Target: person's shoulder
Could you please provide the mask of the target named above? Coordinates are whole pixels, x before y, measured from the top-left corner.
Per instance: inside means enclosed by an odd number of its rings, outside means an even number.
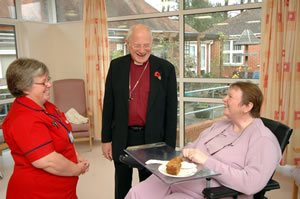
[[[267,127],[264,124],[261,118],[255,118],[253,122],[253,125],[251,125],[251,129],[250,130],[255,137],[259,138],[270,139],[275,142],[277,142],[277,139],[273,132]]]
[[[129,61],[130,59],[130,55],[128,54],[114,59],[112,60],[111,61],[112,66],[113,64],[117,64],[125,61]]]
[[[255,118],[253,122],[253,128],[256,128],[256,132],[257,132],[262,136],[267,136],[271,134],[271,135],[273,134],[270,130],[270,129],[266,127],[261,119],[262,118]]]
[[[8,113],[5,119],[5,124],[8,126],[14,126],[20,128],[28,128],[33,125],[33,123],[41,118],[41,111],[38,111],[32,110],[28,108],[17,103],[15,103]]]
[[[56,105],[55,105],[49,101],[48,100],[45,104],[46,109],[49,110],[49,109],[52,110],[57,110],[58,109]]]

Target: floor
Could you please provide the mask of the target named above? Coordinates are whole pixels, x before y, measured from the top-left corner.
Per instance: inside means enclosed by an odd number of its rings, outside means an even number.
[[[83,142],[81,143],[76,143],[76,147],[79,153],[84,157],[89,160],[90,164],[90,168],[89,172],[81,176],[78,183],[77,192],[78,198],[83,199],[100,199],[98,198],[113,199],[114,197],[114,172],[113,163],[103,158],[101,150],[100,141],[95,141],[92,152],[89,151],[88,143]],[[9,178],[12,173],[13,169],[13,161],[10,154],[10,150],[5,150],[0,158],[0,170],[3,174],[3,178],[0,182],[0,198],[3,199],[6,197],[6,191],[7,185]],[[292,199],[292,194],[293,182],[290,177],[284,176],[276,172],[274,178],[281,184],[281,189],[268,192],[266,196],[270,199]],[[137,172],[134,172],[134,180],[133,184],[137,184]]]

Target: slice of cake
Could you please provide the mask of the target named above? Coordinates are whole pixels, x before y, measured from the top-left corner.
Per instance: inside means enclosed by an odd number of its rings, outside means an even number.
[[[179,172],[181,168],[181,162],[184,160],[183,157],[176,157],[172,159],[167,163],[166,168],[166,172],[169,174],[173,175],[177,175]]]

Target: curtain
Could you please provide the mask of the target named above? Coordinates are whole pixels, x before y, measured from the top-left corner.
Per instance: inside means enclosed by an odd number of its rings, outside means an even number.
[[[87,92],[88,110],[90,115],[90,119],[92,131],[95,138],[101,138],[102,115],[105,84],[105,80],[108,69],[109,56],[108,37],[108,29],[105,4],[105,0],[84,0],[84,21],[85,57],[86,77],[87,87]]]
[[[290,142],[286,150],[281,164],[300,164],[300,152],[297,153],[297,148],[300,148],[300,31],[300,0],[264,0],[262,5],[262,30],[261,57],[260,84],[265,98],[262,109],[262,116],[270,118],[282,122],[294,129]]]

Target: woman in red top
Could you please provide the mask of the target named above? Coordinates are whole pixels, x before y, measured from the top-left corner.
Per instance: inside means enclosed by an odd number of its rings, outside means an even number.
[[[71,126],[64,115],[58,110],[56,106],[49,102],[51,84],[48,70],[45,64],[33,59],[21,58],[11,63],[6,72],[6,76],[8,88],[11,93],[16,99],[11,108],[2,125],[5,139],[11,151],[12,156],[15,162],[14,170],[9,182],[7,190],[7,199],[26,198],[35,199],[76,199],[76,187],[79,175],[83,174],[88,171],[89,163],[78,155],[74,146]]]

